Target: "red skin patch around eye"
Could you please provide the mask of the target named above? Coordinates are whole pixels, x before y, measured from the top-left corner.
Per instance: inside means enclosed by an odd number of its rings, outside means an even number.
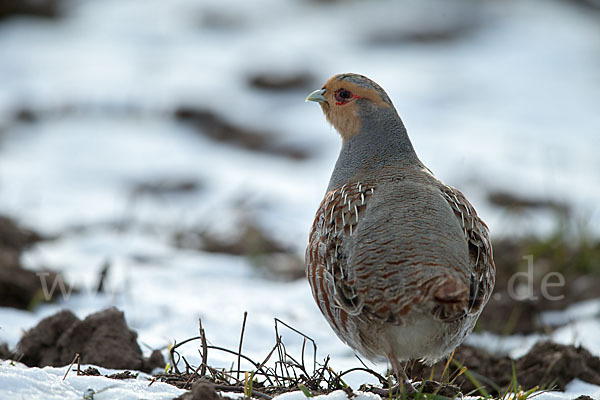
[[[343,105],[347,104],[350,100],[352,100],[360,98],[360,96],[353,94],[352,93],[352,98],[345,101],[336,101],[336,105]]]

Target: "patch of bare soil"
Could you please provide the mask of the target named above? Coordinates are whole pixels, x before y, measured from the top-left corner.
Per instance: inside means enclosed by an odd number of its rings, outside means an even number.
[[[233,255],[269,254],[276,253],[284,253],[290,251],[289,249],[266,234],[262,228],[253,223],[247,223],[240,226],[239,234],[226,237],[220,237],[213,234],[207,230],[194,230],[179,232],[175,234],[174,239],[175,243],[178,247],[196,249],[207,252],[216,253],[223,253]]]
[[[489,203],[497,207],[508,209],[512,211],[524,212],[527,210],[536,210],[547,209],[564,214],[570,213],[570,208],[566,203],[551,199],[545,198],[538,198],[526,197],[504,190],[490,190],[487,195],[487,199]]]
[[[506,215],[520,218],[538,212],[552,213],[555,217],[556,228],[553,233],[544,237],[529,237],[493,239],[494,257],[496,268],[496,285],[493,295],[478,321],[477,330],[486,330],[502,334],[544,332],[550,332],[553,328],[542,324],[539,317],[542,312],[552,310],[562,310],[574,303],[600,297],[596,288],[600,286],[600,240],[592,235],[581,222],[575,219],[569,205],[551,198],[526,197],[504,190],[490,190],[486,198],[490,204],[503,210]]]
[[[370,46],[377,45],[391,46],[404,45],[424,45],[445,43],[460,40],[473,35],[484,22],[484,8],[472,2],[453,2],[453,8],[446,10],[442,17],[431,13],[432,5],[425,1],[423,6],[409,10],[411,18],[407,18],[402,22],[394,24],[378,24],[377,30],[367,35],[366,44]],[[423,21],[418,24],[411,21]]]
[[[173,237],[173,242],[177,247],[215,253],[219,253],[249,257],[255,266],[262,269],[266,276],[270,278],[289,280],[304,278],[304,260],[291,249],[273,238],[258,225],[251,222],[242,222],[239,227],[238,234],[225,237],[219,236],[206,229],[190,230],[176,232]]]
[[[0,21],[3,19],[16,16],[30,16],[51,19],[55,19],[61,16],[63,12],[64,1],[60,0],[2,0],[0,3]]]
[[[39,272],[43,273],[49,289],[54,282],[62,281],[61,276],[51,271],[34,271],[23,269],[20,259],[22,252],[34,244],[44,239],[37,233],[19,226],[16,222],[8,218],[0,216],[0,306],[22,309],[29,309],[37,303],[45,300],[42,279],[36,274]],[[57,289],[55,295],[61,294]]]
[[[598,288],[600,284],[600,241],[592,239],[573,240],[558,235],[543,239],[538,238],[493,240],[496,269],[496,285],[493,295],[480,316],[476,330],[481,331],[485,330],[502,334],[548,332],[554,328],[542,324],[539,317],[543,311],[562,310],[575,303],[599,297]],[[528,261],[527,257],[531,257],[532,263]]]
[[[272,72],[270,73],[260,73],[248,77],[248,83],[251,87],[263,90],[276,91],[280,91],[301,89],[310,90],[315,84],[315,78],[310,74],[306,72],[288,74],[284,74],[276,72]]]
[[[160,197],[164,197],[172,195],[179,195],[197,192],[202,188],[202,184],[195,179],[177,178],[165,178],[159,179],[137,182],[131,190],[131,196],[134,198],[146,196]]]
[[[197,132],[214,140],[244,149],[267,154],[281,156],[295,160],[304,160],[310,157],[309,151],[303,149],[289,146],[278,141],[276,136],[271,133],[252,129],[234,124],[219,116],[211,111],[191,106],[181,106],[175,110],[174,116],[176,120],[183,122],[194,128]]]
[[[65,310],[43,320],[35,327],[26,332],[21,339],[17,347],[17,356],[18,360],[31,367],[53,366],[57,367],[69,365],[76,354],[79,354],[81,363],[101,366],[106,368],[139,370],[149,372],[158,367],[164,367],[165,363],[160,352],[154,352],[150,358],[143,358],[141,350],[137,342],[137,333],[127,327],[123,313],[115,308],[110,308],[88,316],[82,321],[69,311]]]
[[[516,360],[512,360],[508,357],[495,356],[483,350],[466,345],[457,348],[453,359],[458,363],[451,363],[449,369],[450,377],[456,376],[464,365],[468,371],[489,394],[499,394],[510,385],[513,379],[512,372],[513,362],[519,385],[526,390],[537,386],[541,389],[548,389],[554,387],[563,391],[569,382],[576,378],[593,384],[600,385],[600,358],[593,356],[584,348],[557,344],[549,342],[539,342],[526,355]],[[435,380],[443,380],[441,375],[447,361],[443,361],[431,367],[416,363],[409,372],[410,376],[417,379],[428,379],[432,372]],[[475,392],[480,393],[474,383],[468,378],[467,374],[461,374],[453,383],[458,385],[463,393]]]

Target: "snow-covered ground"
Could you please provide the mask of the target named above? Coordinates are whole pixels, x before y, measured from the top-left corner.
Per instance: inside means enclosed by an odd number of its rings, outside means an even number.
[[[10,365],[6,360],[0,363],[0,399],[13,399],[76,400],[85,399],[84,395],[94,393],[89,399],[100,400],[108,399],[137,400],[141,398],[149,400],[171,399],[186,392],[165,383],[155,382],[149,385],[150,382],[143,373],[136,380],[131,379],[122,381],[96,376],[78,376],[72,373],[64,377],[67,368],[27,368],[20,364]],[[576,379],[569,384],[564,392],[545,392],[537,394],[533,398],[540,400],[559,400],[574,399],[582,395],[587,395],[594,399],[600,398],[600,387]],[[306,400],[307,398],[300,390],[276,396],[276,400]],[[344,391],[336,391],[328,395],[316,396],[312,399],[343,400],[349,399]],[[357,391],[354,400],[375,400],[380,399],[379,395]],[[224,393],[226,397],[239,398],[243,397],[230,393]],[[113,370],[99,368],[103,374],[113,373]],[[468,396],[464,399],[476,399]]]
[[[78,376],[74,373],[65,376],[67,368],[29,368],[21,364],[8,361],[0,361],[0,399],[45,399],[49,400],[74,399],[86,399],[85,395],[94,394],[89,399],[101,400],[105,399],[136,400],[141,398],[150,400],[171,399],[186,392],[168,384],[155,382],[150,386],[146,376],[142,374],[136,379],[131,379],[123,381],[96,376]],[[98,370],[103,374],[110,374],[118,371],[102,368]]]
[[[360,72],[374,79],[387,90],[406,124],[419,156],[443,181],[463,189],[497,236],[552,229],[554,220],[540,216],[512,218],[485,202],[487,190],[504,189],[525,196],[548,198],[569,204],[592,231],[600,228],[600,155],[600,95],[597,16],[561,1],[457,2],[449,9],[444,0],[316,3],[311,1],[161,0],[149,4],[141,0],[72,1],[63,20],[12,19],[0,22],[0,214],[10,215],[36,230],[61,237],[38,245],[26,253],[23,261],[28,268],[50,267],[84,290],[29,312],[0,307],[0,341],[14,348],[23,331],[64,307],[83,317],[113,304],[122,310],[146,351],[197,335],[199,317],[214,345],[237,349],[243,313],[249,311],[243,352],[260,360],[275,342],[274,317],[283,320],[316,340],[320,359],[330,353],[334,369],[343,369],[358,365],[353,353],[333,335],[313,303],[307,283],[266,280],[249,259],[176,248],[171,239],[175,231],[198,227],[228,235],[242,220],[253,220],[301,256],[314,212],[322,196],[339,148],[339,138],[326,124],[317,105],[304,103],[305,91],[264,92],[250,87],[245,79],[257,72],[313,73],[316,89],[335,72]],[[179,391],[165,385],[126,384],[101,378],[70,376],[62,383],[63,368],[27,369],[2,363],[0,367],[0,398],[80,398],[86,389],[115,385],[120,398],[173,398]],[[273,132],[281,142],[308,149],[314,156],[304,162],[247,151],[209,140],[169,117],[180,104],[191,104],[214,111],[237,124]],[[551,337],[561,343],[579,343],[600,356],[599,313],[574,310],[548,315],[549,320],[568,322]],[[423,44],[408,42],[373,44],[377,36],[418,31],[429,20],[467,30],[455,39]],[[202,188],[186,194],[133,198],[132,189],[136,183],[172,178],[199,181]],[[473,343],[516,356],[527,350],[539,336],[500,338],[481,333],[470,338]],[[581,393],[600,398],[599,388],[573,381],[565,394],[542,394],[537,399],[570,399]],[[21,105],[40,111],[44,117],[37,123],[14,123],[11,113]],[[111,262],[106,293],[97,294],[92,290],[105,261]],[[283,330],[289,352],[299,354],[303,339]],[[194,344],[181,351],[192,364],[199,361]],[[213,352],[210,362],[229,366],[232,358]],[[351,385],[373,381],[358,373],[347,378]],[[114,226],[126,220],[123,230]]]

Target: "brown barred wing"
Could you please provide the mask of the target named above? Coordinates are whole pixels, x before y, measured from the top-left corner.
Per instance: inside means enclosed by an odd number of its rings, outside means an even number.
[[[344,336],[349,327],[348,320],[348,315],[357,315],[362,311],[363,301],[355,290],[355,283],[347,264],[349,241],[354,234],[371,197],[375,190],[373,186],[359,182],[344,185],[327,193],[318,210],[312,227],[306,252],[306,273],[314,297],[321,311],[334,329]]]
[[[495,282],[495,265],[493,259],[493,252],[487,225],[480,219],[473,207],[460,191],[452,187],[444,185],[442,189],[442,193],[452,208],[462,227],[465,239],[467,241],[472,269],[471,282],[469,292],[469,303],[468,314],[478,314],[490,298]]]

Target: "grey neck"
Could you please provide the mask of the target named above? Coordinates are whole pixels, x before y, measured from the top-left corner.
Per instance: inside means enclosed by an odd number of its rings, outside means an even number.
[[[388,110],[379,110],[377,118],[373,115],[361,117],[361,130],[351,138],[343,142],[342,148],[328,186],[328,191],[354,180],[365,179],[380,177],[382,172],[391,170],[422,167],[423,165],[416,155],[403,123],[393,107]]]

